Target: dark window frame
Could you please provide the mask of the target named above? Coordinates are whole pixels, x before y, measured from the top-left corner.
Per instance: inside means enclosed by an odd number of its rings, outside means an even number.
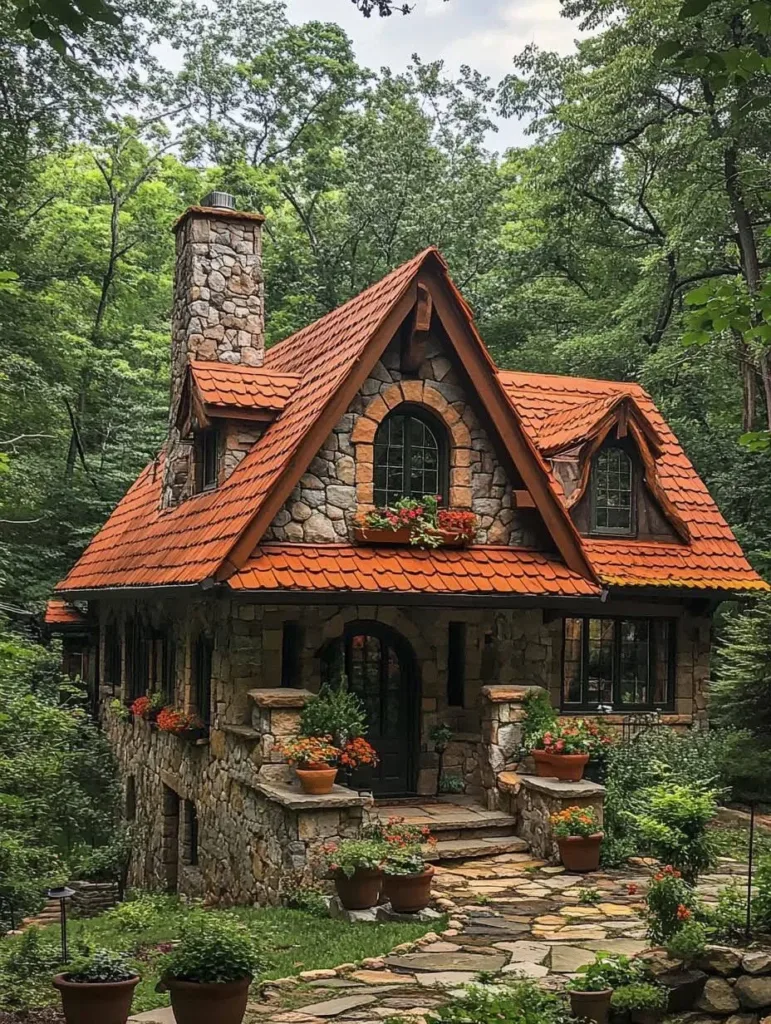
[[[429,410],[420,405],[411,403],[403,403],[390,411],[378,426],[373,443],[373,487],[375,504],[379,506],[390,505],[402,498],[422,498],[426,492],[412,493],[411,485],[412,465],[412,441],[409,428],[409,421],[414,419],[422,423],[424,427],[430,431],[437,445],[437,489],[435,493],[441,496],[443,505],[449,506],[450,448],[448,432],[442,421]],[[378,486],[378,471],[383,469],[378,463],[378,447],[384,447],[385,441],[379,440],[397,418],[405,418],[404,439],[402,446],[402,477],[403,487],[401,495],[390,495],[386,476],[385,487]]]
[[[302,628],[299,620],[285,620],[282,625],[281,674],[281,686],[285,688],[299,688],[301,684]]]
[[[597,710],[599,702],[588,701],[586,695],[588,679],[590,620],[610,621],[614,624],[612,662],[612,698],[610,702],[613,713],[622,713],[651,710],[671,712],[675,706],[677,671],[677,619],[666,617],[605,615],[563,616],[560,685],[560,710],[564,714],[593,712]],[[655,624],[666,624],[668,628],[667,644],[667,696],[665,701],[650,700],[644,703],[626,703],[620,700],[621,674],[621,623],[626,622],[642,622],[648,622],[648,692],[653,696],[655,689],[655,673],[657,662],[657,641]],[[567,645],[566,628],[568,619],[581,620],[581,646],[580,679],[581,697],[580,702],[569,702],[565,700],[566,649]]]
[[[214,645],[212,638],[205,633],[200,633],[196,640],[193,655],[193,693],[195,708],[205,727],[210,728],[212,720],[212,665]]]
[[[635,536],[637,532],[636,473],[636,464],[632,454],[623,444],[610,444],[602,447],[592,458],[591,479],[591,533],[600,536],[621,536],[626,537]],[[608,456],[613,452],[618,453],[626,459],[629,467],[629,527],[622,527],[598,525],[598,490],[600,475],[599,461],[604,457]],[[618,508],[622,506],[610,506]]]
[[[196,431],[195,436],[194,450],[196,491],[201,492],[216,489],[219,475],[219,466],[220,432],[215,426]]]
[[[119,691],[122,679],[122,647],[120,629],[116,622],[112,621],[105,624],[104,649],[104,682],[110,686],[113,696]]]
[[[462,621],[451,621],[448,625],[447,695],[446,693],[448,707],[465,707],[466,631],[466,623]]]

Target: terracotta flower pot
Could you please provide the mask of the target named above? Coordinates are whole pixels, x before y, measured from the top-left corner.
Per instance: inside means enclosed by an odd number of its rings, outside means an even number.
[[[311,795],[323,795],[331,792],[336,779],[338,768],[326,765],[308,766],[304,768],[296,768],[296,773],[304,793]]]
[[[164,978],[163,982],[170,994],[172,1009],[177,1024],[241,1024],[246,1011],[249,989],[252,980],[250,976],[233,982],[217,983],[200,983],[171,978]]]
[[[138,976],[124,981],[97,983],[74,982],[69,980],[67,974],[59,974],[53,980],[53,984],[60,992],[64,1014],[67,1024],[125,1024],[130,1013],[134,990],[140,980]]]
[[[563,781],[578,781],[582,779],[584,770],[589,760],[589,754],[555,754],[542,750],[533,750],[532,755],[535,762],[537,776],[556,778]]]
[[[372,908],[378,903],[383,882],[383,877],[380,871],[371,871],[363,869],[358,869],[350,878],[341,871],[337,871],[334,876],[337,893],[344,908],[351,910],[362,910]]]
[[[572,836],[557,839],[561,860],[566,869],[570,872],[587,872],[599,870],[600,848],[604,833],[597,833],[587,837]]]
[[[402,913],[413,913],[424,909],[430,902],[432,880],[434,873],[434,868],[429,865],[422,873],[411,875],[384,875],[383,891],[385,896],[389,900],[394,911]]]
[[[598,1024],[607,1024],[613,989],[598,991],[576,991],[572,990],[569,992],[571,1007],[572,1016],[593,1020]]]

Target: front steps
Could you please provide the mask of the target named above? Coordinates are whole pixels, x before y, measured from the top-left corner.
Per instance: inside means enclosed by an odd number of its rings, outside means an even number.
[[[434,862],[467,859],[513,853],[524,853],[528,851],[528,843],[514,834],[516,819],[502,812],[488,810],[470,799],[460,796],[451,798],[428,798],[376,804],[375,813],[384,820],[392,816],[403,817],[409,823],[428,827],[437,842],[424,848],[426,859]]]

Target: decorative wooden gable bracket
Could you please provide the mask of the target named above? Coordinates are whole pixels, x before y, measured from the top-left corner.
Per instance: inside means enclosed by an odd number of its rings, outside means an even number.
[[[403,339],[401,355],[401,370],[406,373],[416,373],[424,359],[430,332],[431,321],[433,309],[433,301],[430,292],[425,284],[418,282],[417,287],[417,297],[412,322]]]

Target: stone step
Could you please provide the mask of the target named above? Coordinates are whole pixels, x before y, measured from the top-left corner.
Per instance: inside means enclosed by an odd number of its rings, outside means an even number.
[[[501,854],[526,852],[530,849],[528,843],[522,838],[510,835],[450,840],[441,840],[431,847],[424,847],[424,854],[427,860],[434,862],[439,862],[447,860],[466,859],[481,857],[488,857]]]
[[[438,817],[429,823],[430,831],[439,838],[449,838],[448,833],[457,833],[459,837],[464,836],[481,837],[485,835],[502,835],[511,834],[517,822],[516,818],[501,812],[492,812],[485,812],[484,816],[477,814],[466,817],[456,816]]]

